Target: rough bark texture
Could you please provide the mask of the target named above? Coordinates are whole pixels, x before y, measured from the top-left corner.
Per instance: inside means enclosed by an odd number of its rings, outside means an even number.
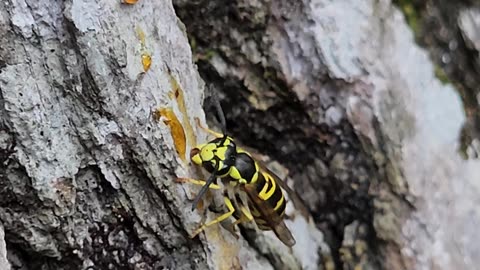
[[[464,160],[475,152],[475,138],[464,143],[459,154],[460,135],[464,122],[475,128],[475,117],[465,118],[460,97],[451,85],[441,83],[426,52],[417,46],[400,10],[387,0],[314,0],[249,1],[184,0],[168,1],[142,1],[130,6],[116,1],[71,0],[65,1],[8,0],[0,3],[0,269],[63,269],[356,269],[472,269],[480,263],[478,226],[480,222],[478,209],[480,166],[477,160]],[[194,117],[206,121],[202,109],[204,85],[192,61],[196,61],[202,78],[218,90],[227,118],[228,131],[242,143],[267,155],[273,169],[289,171],[288,183],[292,185],[308,209],[308,214],[298,205],[288,205],[286,222],[298,242],[289,250],[271,234],[242,227],[239,240],[219,225],[192,240],[189,235],[201,220],[202,213],[189,210],[194,187],[174,183],[175,177],[204,176],[190,166],[183,154],[208,137],[195,125]],[[471,61],[478,61],[478,10],[464,5],[457,21],[470,49],[477,54]],[[177,120],[159,113],[162,108],[174,113],[187,142],[184,150],[175,129]],[[479,105],[472,101],[473,91],[464,91],[461,96],[473,109]]]
[[[400,5],[406,12],[408,20],[420,45],[427,48],[435,65],[435,72],[438,78],[445,83],[452,83],[460,94],[465,108],[467,121],[462,132],[462,141],[461,150],[465,158],[478,158],[479,154],[478,141],[480,137],[480,112],[479,100],[480,68],[478,60],[479,47],[478,42],[478,26],[480,2],[472,0],[452,1],[443,0],[413,1],[400,0]]]
[[[198,221],[198,216],[183,210],[188,203],[185,189],[172,181],[177,176],[189,175],[188,166],[177,156],[169,129],[164,123],[151,117],[151,112],[160,107],[172,108],[183,122],[189,147],[195,143],[196,134],[193,117],[201,117],[202,85],[192,61],[191,52],[182,24],[176,17],[171,3],[167,1],[147,1],[131,6],[115,1],[20,1],[0,2],[0,51],[1,123],[0,220],[4,227],[10,262],[15,269],[110,269],[204,269],[217,263],[206,256],[212,252],[198,240],[190,240],[188,233]],[[170,98],[168,93],[174,89],[174,81],[181,85],[185,106]],[[152,54],[152,67],[145,73],[142,64],[142,54]]]
[[[475,160],[463,160],[474,155],[477,138],[466,131],[473,138],[460,148],[461,127],[466,123],[460,97],[451,84],[442,84],[438,66],[433,66],[425,51],[415,45],[412,33],[399,10],[389,1],[237,1],[228,7],[221,1],[188,1],[176,0],[176,8],[189,33],[201,75],[208,83],[216,84],[223,92],[223,104],[226,109],[230,132],[245,143],[261,150],[288,167],[296,190],[302,197],[325,236],[336,266],[349,269],[362,264],[365,268],[402,269],[472,269],[478,264],[478,235],[475,230],[480,217],[475,206],[480,194],[478,187],[479,163]],[[438,32],[445,33],[445,24],[454,29],[456,22],[451,5],[469,10],[468,16],[475,16],[464,1],[427,1],[428,10],[443,10],[437,20],[444,22]],[[477,77],[468,76],[455,77],[467,109],[479,107],[474,91],[462,91]],[[466,62],[452,74],[475,74],[475,69],[469,69],[471,62],[464,50],[452,50],[451,54]],[[462,43],[461,35],[453,35],[450,42]],[[329,265],[321,261],[325,269]]]
[[[10,265],[7,259],[7,251],[6,247],[5,238],[4,240],[5,235],[4,231],[3,226],[0,226],[0,269],[10,270]]]

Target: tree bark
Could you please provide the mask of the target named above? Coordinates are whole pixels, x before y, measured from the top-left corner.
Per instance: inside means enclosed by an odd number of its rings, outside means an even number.
[[[199,216],[186,210],[190,189],[172,182],[178,176],[190,175],[189,166],[176,152],[170,129],[163,121],[152,116],[152,112],[160,108],[172,109],[185,129],[188,148],[197,143],[195,139],[204,140],[204,135],[196,130],[193,117],[204,118],[201,109],[203,85],[192,62],[191,51],[183,29],[169,1],[142,1],[134,5],[126,5],[116,1],[15,1],[0,2],[0,55],[1,123],[0,220],[4,227],[9,260],[14,269],[197,269],[213,268],[220,263],[208,258],[213,252],[207,244],[189,238],[189,233],[199,221]],[[171,91],[180,92],[183,100],[168,97]],[[148,70],[148,55],[153,59]],[[215,256],[225,255],[222,249]]]
[[[10,264],[7,259],[7,252],[6,245],[4,237],[5,235],[4,231],[3,226],[0,226],[0,269],[10,270]]]
[[[176,1],[176,11],[187,27],[201,76],[222,91],[222,101],[228,120],[229,131],[242,142],[262,151],[288,168],[296,190],[304,200],[331,251],[332,260],[321,259],[313,269],[328,268],[333,260],[337,268],[350,269],[359,266],[369,269],[472,269],[478,265],[478,235],[475,229],[479,219],[475,204],[480,194],[476,182],[479,172],[478,160],[473,159],[479,138],[469,133],[473,138],[460,148],[465,132],[463,125],[479,126],[465,117],[460,97],[453,85],[444,82],[438,66],[434,66],[424,50],[417,46],[401,12],[389,1],[239,1],[227,6],[221,1]],[[478,112],[478,104],[468,87],[475,77],[470,76],[477,57],[471,58],[462,50],[452,49],[452,66],[458,58],[463,67],[457,71],[456,82],[467,108],[474,106]],[[455,21],[457,6],[468,9],[462,1],[427,1],[425,12],[431,23],[437,9],[443,11],[441,21]],[[458,44],[463,42],[460,35],[444,35],[456,27],[449,24],[435,24],[438,28],[424,28],[425,37],[438,36]],[[299,253],[309,253],[313,249],[300,246]]]
[[[174,1],[175,10],[170,1],[139,1],[134,5],[113,1],[53,1],[11,0],[0,3],[0,269],[29,269],[357,269],[473,269],[479,262],[477,225],[480,219],[475,203],[480,196],[477,181],[480,171],[477,160],[464,160],[458,153],[459,137],[465,118],[461,101],[452,85],[440,83],[427,53],[415,44],[412,33],[399,10],[388,1],[310,1],[306,0],[258,1]],[[208,220],[217,215],[211,211],[190,211],[191,199],[198,188],[174,182],[177,177],[206,177],[188,163],[189,149],[207,140],[207,136],[196,124],[196,117],[203,123],[204,80],[218,92],[227,117],[227,130],[241,143],[265,155],[264,160],[296,190],[306,209],[291,197],[286,222],[298,243],[289,250],[270,232],[260,232],[241,226],[238,239],[222,226],[213,226],[193,240],[189,237],[206,215]],[[210,210],[223,207],[214,192]],[[215,126],[214,113],[206,107],[209,122]]]

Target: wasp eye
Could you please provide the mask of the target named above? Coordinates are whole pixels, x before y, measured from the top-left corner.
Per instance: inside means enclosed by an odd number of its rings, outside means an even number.
[[[200,149],[198,148],[193,148],[190,153],[190,157],[191,159],[196,155],[200,153]]]

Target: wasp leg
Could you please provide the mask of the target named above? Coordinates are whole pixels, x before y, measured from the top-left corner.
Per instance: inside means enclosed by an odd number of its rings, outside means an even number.
[[[200,180],[189,178],[177,178],[176,181],[178,183],[189,183],[197,185],[203,186],[207,183],[206,182],[205,180]],[[209,187],[211,189],[216,189],[216,190],[220,189],[220,186],[212,183]]]
[[[236,231],[236,227],[237,225],[243,223],[250,222],[255,219],[251,213],[249,208],[242,205],[240,205],[239,209],[236,209],[236,211],[239,211],[241,215],[236,221],[228,226],[228,230],[232,233]],[[234,235],[238,240],[238,235],[234,234]]]
[[[223,214],[222,215],[207,223],[202,225],[198,229],[194,231],[191,237],[192,239],[206,228],[210,226],[218,223],[232,216],[235,211],[235,209],[231,201],[228,197],[224,197],[224,202],[228,209],[228,212]]]
[[[216,132],[203,126],[200,122],[200,119],[199,118],[195,118],[196,122],[198,126],[199,127],[206,132],[218,138],[220,138],[224,137],[224,134]]]
[[[234,227],[241,223],[248,222],[252,221],[254,218],[251,213],[249,209],[246,207],[242,206],[241,208],[242,216],[231,225]]]

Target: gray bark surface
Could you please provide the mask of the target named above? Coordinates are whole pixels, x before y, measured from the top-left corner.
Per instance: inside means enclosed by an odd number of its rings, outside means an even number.
[[[149,1],[141,0],[133,6],[116,1],[67,0],[57,1],[12,0],[0,2],[0,269],[26,269],[430,269],[472,269],[480,263],[478,227],[480,215],[476,206],[480,195],[478,161],[459,154],[461,131],[466,120],[459,95],[451,84],[442,84],[435,74],[435,68],[425,51],[419,48],[400,11],[389,1],[308,0],[256,1],[239,0],[226,5],[224,1],[172,1]],[[262,153],[267,164],[293,187],[305,206],[289,203],[286,222],[298,243],[289,250],[270,232],[258,232],[247,226],[239,228],[238,239],[222,226],[213,226],[193,240],[189,236],[206,215],[208,220],[218,215],[212,211],[190,211],[190,201],[199,188],[173,181],[178,177],[206,177],[187,162],[189,150],[208,137],[195,123],[195,117],[203,123],[204,80],[217,90],[227,117],[228,131],[241,143]],[[470,45],[478,50],[477,10],[464,10],[458,22]],[[182,156],[170,119],[158,116],[159,109],[171,109],[178,119],[186,138],[186,160]],[[222,209],[220,193],[214,193],[211,210]],[[146,69],[142,63],[150,55],[152,65]],[[211,124],[215,125],[213,113],[206,107]],[[475,152],[475,139],[466,151]]]
[[[161,107],[172,107],[181,120],[179,105],[167,95],[173,89],[170,78],[175,78],[184,92],[186,107],[184,126],[193,126],[193,116],[202,117],[201,108],[203,85],[191,60],[191,51],[181,24],[175,15],[172,5],[168,1],[144,2],[131,6],[122,4],[118,1],[20,1],[0,2],[1,71],[0,75],[2,130],[0,134],[2,162],[0,184],[0,220],[5,229],[7,246],[13,269],[159,269],[204,269],[217,263],[206,258],[211,252],[199,240],[190,240],[188,233],[198,221],[198,216],[185,210],[189,190],[173,182],[177,175],[189,175],[188,166],[177,156],[168,127],[161,121],[154,121],[150,112]],[[147,50],[152,56],[152,66],[147,72],[143,71],[141,54]],[[139,28],[145,35],[144,45],[139,36]],[[188,138],[190,146],[195,142]],[[204,138],[197,132],[199,140]]]
[[[462,100],[453,85],[442,83],[436,76],[438,67],[433,65],[426,52],[415,44],[412,32],[400,11],[389,1],[237,1],[234,5],[226,6],[220,1],[178,1],[175,8],[190,34],[201,76],[209,83],[216,84],[221,91],[231,133],[246,144],[262,150],[288,168],[296,190],[302,197],[331,250],[332,260],[318,263],[328,270],[329,262],[334,261],[336,266],[351,269],[358,266],[368,269],[473,269],[480,261],[477,230],[480,216],[475,206],[480,194],[478,187],[479,165],[474,155],[478,138],[460,147],[465,125],[475,125],[465,118]],[[478,107],[477,103],[460,84],[463,77],[468,88],[475,77],[468,77],[471,71],[466,64],[464,76],[455,77],[467,106]],[[438,11],[446,21],[457,1],[433,1],[426,11]],[[472,18],[459,19],[465,35],[476,37],[469,32]],[[452,50],[451,55],[467,62],[462,50]],[[441,36],[456,25],[429,34]],[[447,32],[451,42],[461,42]],[[460,16],[476,16],[473,10]],[[459,152],[464,147],[467,153]]]
[[[7,250],[5,240],[5,235],[4,231],[3,226],[0,226],[0,269],[4,269],[7,270],[11,269],[10,266],[10,264],[7,259]]]

